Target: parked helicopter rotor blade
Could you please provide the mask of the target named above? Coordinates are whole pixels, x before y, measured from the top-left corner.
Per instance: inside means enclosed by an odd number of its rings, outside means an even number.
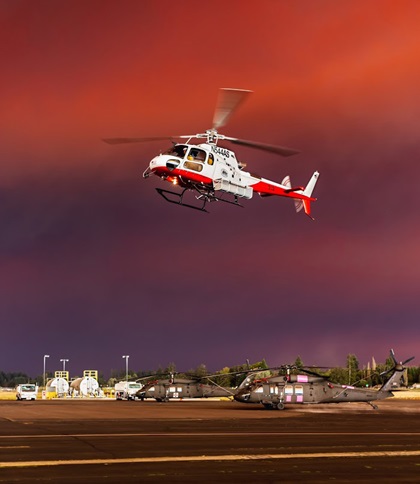
[[[395,356],[395,353],[393,349],[391,349],[390,352],[390,356],[396,366],[398,363],[398,362]]]
[[[131,138],[104,138],[103,141],[109,144],[117,144],[136,143],[147,142],[167,140],[172,140],[178,138],[186,139],[193,138],[197,136],[196,134],[192,135],[179,135],[169,136],[153,137]]]
[[[229,119],[233,113],[252,91],[239,89],[225,88],[220,88],[218,98],[216,105],[216,107],[213,119],[213,129],[215,130],[226,125]]]
[[[223,140],[224,139],[229,141],[235,144],[249,147],[273,153],[278,154],[285,157],[294,155],[299,153],[299,151],[291,148],[279,146],[245,140],[224,136]]]
[[[322,375],[317,372],[310,370],[309,370],[304,367],[296,367],[295,369],[299,371],[301,371],[310,375],[312,375],[321,378],[326,379],[328,378],[324,375]]]
[[[407,364],[409,362],[415,358],[414,356],[412,357],[411,357],[405,360],[405,361],[401,363],[402,365],[403,366]]]
[[[404,361],[399,363],[395,356],[395,353],[393,349],[391,349],[390,352],[390,356],[393,361],[394,365],[394,367],[388,370],[386,370],[379,375],[383,376],[387,374],[394,370],[400,368],[402,369],[408,362],[412,361],[415,357],[413,356],[409,358]]]

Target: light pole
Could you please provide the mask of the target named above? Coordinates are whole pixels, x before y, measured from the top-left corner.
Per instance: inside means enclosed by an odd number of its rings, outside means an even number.
[[[45,390],[46,380],[46,358],[48,358],[51,356],[49,355],[44,355],[43,360],[43,385]]]
[[[60,360],[63,364],[63,373],[65,370],[65,363],[69,361],[69,359],[60,359]]]
[[[126,374],[127,390],[128,388],[128,363],[129,355],[125,355],[121,357],[126,360]]]

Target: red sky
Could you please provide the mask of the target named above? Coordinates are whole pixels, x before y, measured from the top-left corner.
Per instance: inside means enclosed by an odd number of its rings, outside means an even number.
[[[0,1],[0,51],[2,71],[0,78],[0,316],[3,332],[0,370],[41,374],[43,354],[50,354],[50,370],[60,369],[59,358],[69,358],[69,371],[74,374],[93,367],[105,373],[125,367],[121,356],[129,353],[132,369],[148,369],[174,362],[182,370],[204,363],[212,369],[265,357],[272,364],[292,362],[299,354],[306,364],[345,364],[346,354],[355,353],[363,365],[372,357],[384,361],[391,346],[401,360],[417,354],[420,309],[418,183],[420,176],[418,122],[420,115],[420,4],[416,1],[217,1],[208,3],[192,1],[4,1]],[[315,169],[321,172],[313,208],[315,222],[295,213],[289,200],[252,198],[243,209],[216,205],[208,216],[164,203],[154,191],[160,181],[140,178],[150,159],[167,144],[108,146],[100,138],[123,136],[153,136],[199,132],[210,127],[219,87],[251,88],[254,92],[223,130],[226,135],[298,148],[300,155],[285,159],[244,148],[235,150],[250,169],[279,182],[288,173],[296,185],[306,184]]]

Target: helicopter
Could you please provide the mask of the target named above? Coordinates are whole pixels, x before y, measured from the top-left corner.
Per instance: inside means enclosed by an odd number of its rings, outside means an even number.
[[[380,375],[392,373],[388,380],[377,390],[373,389],[359,388],[352,386],[333,383],[323,376],[303,368],[296,368],[308,374],[290,374],[289,370],[287,375],[258,379],[258,373],[250,374],[241,384],[234,396],[235,401],[245,403],[260,403],[267,409],[274,409],[283,410],[286,404],[318,404],[352,402],[366,402],[375,409],[378,407],[371,402],[393,396],[391,390],[395,384],[400,384],[405,369],[404,365],[415,358],[410,358],[401,363],[397,362],[394,351],[390,349],[390,354],[394,367]],[[293,368],[288,366],[288,370]]]
[[[136,394],[136,398],[142,400],[149,398],[153,398],[159,402],[167,402],[172,398],[178,399],[189,398],[227,397],[233,397],[233,390],[222,386],[218,385],[208,377],[197,378],[193,379],[181,378],[176,379],[172,373],[168,378],[148,381],[144,385]],[[207,383],[202,382],[207,379]]]
[[[225,126],[233,113],[252,91],[240,89],[224,88],[220,89],[213,120],[212,128],[207,129],[205,133],[143,138],[104,138],[105,143],[116,144],[166,140],[170,140],[174,144],[171,148],[154,157],[142,175],[145,179],[153,175],[180,188],[181,192],[156,188],[157,192],[168,202],[205,212],[207,203],[214,202],[224,202],[242,207],[238,199],[251,199],[256,192],[262,197],[273,196],[289,197],[293,200],[297,212],[304,211],[311,219],[311,203],[317,199],[311,197],[320,173],[315,171],[306,187],[298,186],[293,187],[289,176],[284,177],[283,181],[279,183],[263,178],[256,174],[244,171],[246,165],[239,161],[233,151],[219,145],[218,141],[228,141],[235,144],[253,148],[289,157],[299,152],[293,149],[230,137],[219,133],[218,129]],[[194,205],[185,201],[183,196],[188,192],[193,192],[197,201]],[[199,144],[190,143],[193,139],[206,140]],[[175,139],[187,141],[175,144]]]

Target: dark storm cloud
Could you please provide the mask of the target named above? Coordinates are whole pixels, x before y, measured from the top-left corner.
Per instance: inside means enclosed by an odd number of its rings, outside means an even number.
[[[0,315],[5,339],[25,349],[17,360],[12,343],[2,346],[0,369],[41,373],[42,354],[51,354],[50,369],[57,369],[60,357],[70,358],[71,374],[95,367],[106,373],[124,366],[121,355],[128,354],[135,370],[172,362],[185,369],[204,363],[213,368],[266,357],[272,363],[290,362],[299,354],[310,364],[342,364],[348,352],[356,353],[363,362],[373,355],[386,358],[390,345],[404,358],[414,354],[418,328],[418,181],[420,177],[417,94],[420,77],[418,46],[419,7],[415,1],[396,7],[394,2],[349,2],[344,5],[331,2],[290,4],[286,2],[216,2],[211,9],[186,1],[183,16],[172,2],[143,3],[75,2],[68,6],[46,1],[36,6],[24,1],[6,9],[1,34],[4,71],[1,84],[0,245]],[[313,211],[316,223],[295,212],[289,200],[255,197],[241,208],[212,204],[208,215],[165,203],[153,190],[163,182],[140,177],[150,159],[167,145],[107,146],[100,139],[115,136],[154,136],[196,132],[210,127],[218,87],[248,88],[256,91],[223,131],[228,135],[299,148],[303,153],[287,160],[243,148],[236,150],[249,169],[279,182],[289,173],[294,185],[305,185],[314,170],[321,171]],[[201,25],[206,17],[205,30],[195,37],[187,25]]]

